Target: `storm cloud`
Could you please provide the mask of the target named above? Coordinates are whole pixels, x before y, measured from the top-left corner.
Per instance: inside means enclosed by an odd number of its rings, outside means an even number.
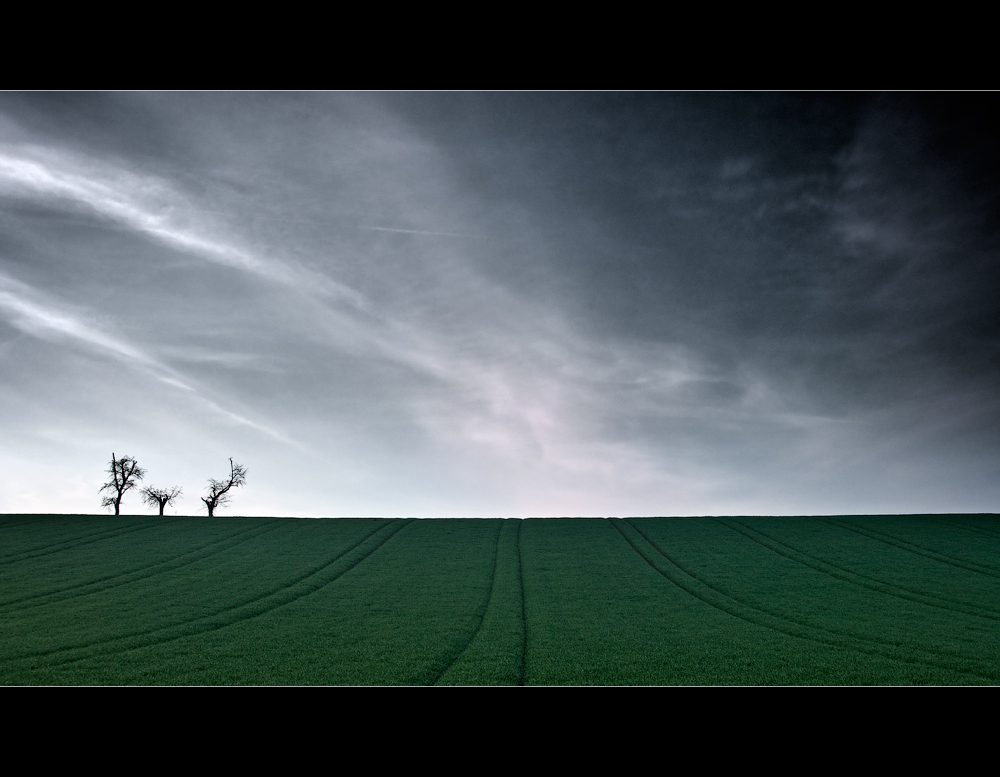
[[[97,512],[102,472],[112,452],[136,456],[154,484],[184,486],[178,513],[197,513],[206,479],[225,475],[230,455],[249,470],[230,511],[242,515],[493,516],[993,512],[1000,496],[1000,165],[995,94],[581,93],[0,93],[0,419],[5,437],[0,512]]]

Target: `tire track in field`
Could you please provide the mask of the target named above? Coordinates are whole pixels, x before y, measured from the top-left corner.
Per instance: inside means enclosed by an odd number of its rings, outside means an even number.
[[[901,539],[892,535],[861,527],[845,522],[829,518],[816,518],[819,520],[827,522],[874,540],[930,559],[946,565],[995,578],[1000,579],[1000,569],[972,562]]]
[[[44,662],[29,668],[54,667],[169,642],[218,630],[234,624],[261,616],[306,597],[332,583],[364,562],[411,522],[405,519],[396,519],[373,530],[329,561],[306,572],[286,585],[202,617],[153,629],[77,645],[65,646],[42,651],[34,651],[3,659],[4,664],[40,659]],[[97,652],[102,646],[108,649]],[[366,543],[371,547],[362,549]],[[361,549],[360,554],[353,553]]]
[[[0,602],[0,611],[21,611],[54,603],[66,601],[119,587],[180,569],[256,538],[277,529],[282,519],[271,519],[269,524],[245,529],[194,550],[189,551],[150,565],[143,566],[124,572],[97,578],[77,584]],[[108,585],[98,585],[113,580],[119,581]],[[242,536],[251,533],[253,536]]]
[[[943,663],[903,653],[907,645],[838,631],[803,623],[783,615],[778,615],[716,589],[686,569],[665,553],[639,529],[627,520],[623,520],[654,550],[683,575],[669,574],[658,567],[641,551],[615,520],[611,523],[638,555],[658,573],[683,590],[713,608],[751,624],[812,642],[904,663],[918,664],[936,669],[968,675],[995,682],[995,677],[967,667],[952,666],[951,662],[968,661],[960,656],[922,648],[917,650],[925,654],[936,653],[948,663]],[[708,594],[698,587],[708,588]]]
[[[38,523],[45,519],[51,517],[46,515],[41,515],[39,516],[27,516],[25,520],[0,520],[0,529],[17,528],[28,526]]]
[[[81,523],[65,533],[69,536],[53,541],[49,537],[47,542],[18,550],[9,550],[0,556],[0,563],[21,555],[47,551],[53,548],[74,543],[87,541],[96,538],[100,538],[143,525],[142,523],[132,520],[114,520],[112,525],[105,523],[96,528],[94,523],[87,524]],[[19,528],[44,523],[47,516],[31,523],[23,524]],[[47,533],[52,533],[51,527],[47,527]],[[114,515],[106,518],[115,519]],[[30,542],[31,537],[25,541]]]
[[[523,592],[518,545],[523,520],[499,520],[500,525],[494,574],[493,589],[488,607],[479,632],[463,654],[438,681],[437,685],[483,685],[516,686],[524,683],[525,636],[526,632],[523,603]]]
[[[111,528],[94,533],[55,543],[39,546],[27,551],[19,551],[0,557],[0,564],[11,564],[26,560],[56,553],[131,533],[148,529],[158,524],[152,522],[142,523]]]
[[[502,523],[497,519],[497,530],[494,544],[489,592],[477,610],[477,625],[465,642],[459,649],[443,659],[445,665],[440,671],[432,670],[424,674],[432,674],[429,682],[419,683],[426,685],[436,685],[442,678],[461,658],[469,649],[482,627],[496,588],[496,580],[497,560]]]
[[[524,523],[523,519],[518,525],[516,541],[517,545],[518,576],[520,592],[520,611],[522,626],[522,637],[520,671],[518,686],[522,687],[526,685],[527,666],[528,626],[526,616],[526,607],[523,571],[523,559],[521,549],[521,531]]]
[[[740,534],[755,543],[794,562],[823,574],[859,587],[927,606],[935,607],[949,612],[975,616],[1000,622],[1000,610],[968,604],[952,599],[890,583],[835,565],[828,561],[806,553],[774,538],[760,530],[746,525],[735,519],[712,518],[715,522]]]
[[[988,528],[950,521],[942,517],[934,516],[933,519],[937,522],[942,523],[947,526],[958,528],[963,530],[997,539],[1000,539],[1000,531],[988,529]]]

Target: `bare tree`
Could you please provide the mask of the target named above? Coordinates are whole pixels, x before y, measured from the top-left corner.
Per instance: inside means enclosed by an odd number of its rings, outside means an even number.
[[[182,488],[178,487],[173,487],[165,489],[150,486],[141,490],[144,503],[152,507],[159,506],[159,516],[164,516],[164,508],[175,501],[182,494]]]
[[[243,466],[234,464],[230,457],[231,469],[231,477],[227,480],[209,479],[209,496],[200,498],[207,505],[209,517],[213,517],[216,508],[229,502],[231,498],[230,490],[245,483],[246,470]]]
[[[102,498],[102,507],[113,507],[116,516],[120,514],[120,505],[124,495],[128,491],[134,489],[145,476],[145,471],[139,467],[134,457],[124,456],[120,459],[116,459],[113,452],[111,461],[107,471],[112,478],[99,489],[99,493],[107,491],[108,495]]]

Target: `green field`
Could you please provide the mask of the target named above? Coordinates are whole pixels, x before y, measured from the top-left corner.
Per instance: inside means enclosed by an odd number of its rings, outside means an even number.
[[[1000,678],[1000,521],[995,515],[477,520],[226,518],[0,515],[0,684],[451,685],[996,684]]]

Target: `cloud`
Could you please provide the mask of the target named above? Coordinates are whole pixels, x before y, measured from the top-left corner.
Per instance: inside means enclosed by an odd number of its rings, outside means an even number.
[[[183,252],[293,288],[304,294],[325,296],[359,309],[367,308],[367,300],[357,290],[287,260],[267,259],[240,245],[217,226],[205,223],[201,215],[205,211],[182,195],[166,181],[150,176],[140,176],[98,161],[38,147],[0,148],[0,194],[67,202]]]
[[[59,308],[26,285],[0,274],[0,309],[14,327],[29,335],[51,341],[68,341],[84,345],[91,349],[112,356],[122,362],[166,375],[167,369],[135,347],[110,335],[87,323],[79,317]],[[189,386],[171,375],[176,386],[191,390]]]
[[[432,236],[459,237],[475,237],[475,235],[465,233],[437,231],[419,230],[396,228],[362,226],[358,229],[369,231],[375,231]]]
[[[403,315],[388,316],[375,310],[369,301],[354,289],[290,261],[261,256],[215,222],[204,219],[205,209],[184,196],[169,180],[136,174],[96,159],[36,146],[0,147],[0,194],[70,205],[180,251],[284,286],[306,298],[307,326],[329,335],[325,343],[368,357],[384,358],[433,378],[462,395],[476,394],[493,415],[511,422],[520,415],[543,417],[540,410],[520,412],[499,401],[497,392],[505,382],[489,364],[491,355],[488,351],[472,362],[455,354],[453,336],[435,330],[432,324]],[[217,414],[289,443],[285,436],[206,399],[187,376],[143,350],[109,333],[15,280],[3,277],[0,281],[0,308],[13,325],[25,333],[44,339],[76,343],[150,374],[163,384],[196,395]],[[165,346],[157,351],[171,361],[244,368],[256,357],[197,348]],[[368,231],[450,237],[471,237],[468,233],[377,227],[359,227]],[[345,307],[327,305],[330,301],[348,303]],[[493,373],[495,380],[483,379]]]
[[[226,408],[209,398],[186,376],[121,338],[109,334],[96,325],[87,321],[85,316],[47,298],[25,284],[0,274],[0,313],[10,324],[23,333],[42,340],[79,346],[149,375],[163,384],[186,393],[220,417],[231,423],[247,426],[273,439],[292,445],[297,444],[280,432]]]
[[[160,354],[172,360],[201,365],[213,365],[229,369],[252,369],[263,370],[270,369],[262,365],[262,357],[256,354],[222,351],[194,346],[163,346],[157,349]]]

